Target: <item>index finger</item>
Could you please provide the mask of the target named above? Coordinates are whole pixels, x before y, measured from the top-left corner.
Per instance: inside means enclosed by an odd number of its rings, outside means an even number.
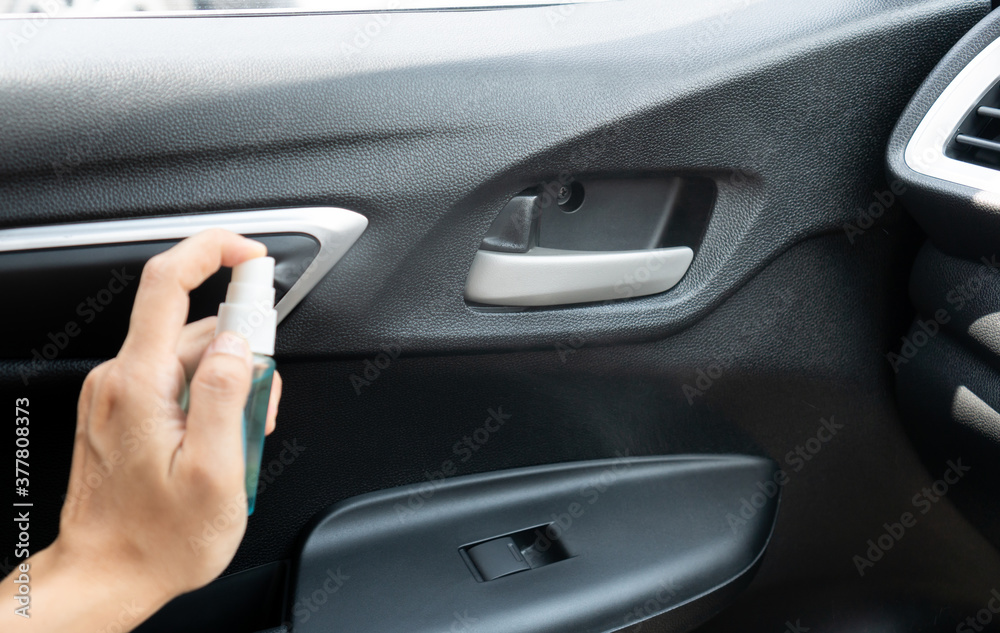
[[[188,316],[189,302],[188,294],[223,266],[231,267],[250,259],[266,255],[266,247],[260,243],[223,229],[209,229],[184,240],[168,250],[153,257],[144,266],[131,316],[129,331],[121,351],[123,355],[175,354],[177,343]]]

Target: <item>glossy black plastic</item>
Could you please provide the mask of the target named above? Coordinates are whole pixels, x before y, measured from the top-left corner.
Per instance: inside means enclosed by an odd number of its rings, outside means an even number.
[[[474,621],[477,633],[577,633],[613,631],[653,617],[679,632],[712,616],[722,605],[712,595],[747,583],[768,542],[777,509],[780,486],[775,483],[776,465],[768,459],[739,456],[685,456],[611,459],[543,466],[439,480],[359,496],[334,505],[307,535],[297,562],[292,620],[295,632],[364,631],[420,633],[453,630]],[[480,583],[471,573],[461,554],[463,546],[532,527],[544,526],[534,532],[539,550],[557,541],[567,550],[567,559]]]

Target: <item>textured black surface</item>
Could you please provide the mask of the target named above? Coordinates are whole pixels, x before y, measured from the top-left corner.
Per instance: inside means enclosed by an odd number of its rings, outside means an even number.
[[[663,337],[702,316],[771,259],[805,236],[851,224],[872,201],[889,132],[907,100],[933,65],[989,8],[986,0],[860,0],[664,3],[657,0],[627,0],[577,6],[564,21],[546,7],[502,11],[395,14],[368,46],[354,54],[344,48],[373,17],[350,15],[215,19],[53,21],[0,69],[0,111],[5,113],[0,171],[0,226],[306,203],[342,205],[368,215],[370,226],[353,249],[287,321],[279,332],[278,351],[287,355],[368,354],[391,342],[413,352],[525,348],[580,335],[595,343]],[[468,309],[462,298],[465,277],[480,241],[505,200],[526,187],[561,176],[695,173],[719,179],[717,207],[693,268],[675,289],[665,295],[594,307],[488,315]],[[0,39],[24,27],[17,21],[2,22]]]
[[[977,354],[1000,367],[1000,251],[977,262],[946,255],[928,243],[922,247],[915,262],[910,284],[910,294],[925,331],[934,332],[934,322]]]
[[[175,633],[182,631],[189,633],[253,633],[267,627],[279,625],[283,622],[284,597],[287,584],[288,564],[285,560],[260,566],[222,578],[201,589],[176,598],[136,629],[134,633]]]
[[[918,319],[893,353],[898,372],[897,382],[900,407],[927,461],[938,461],[964,455],[973,467],[967,484],[956,491],[953,499],[995,545],[1000,545],[1000,508],[991,501],[1000,473],[1000,299],[1000,263],[990,258],[978,263],[944,254],[928,243],[921,250],[914,267],[909,291],[918,311]]]

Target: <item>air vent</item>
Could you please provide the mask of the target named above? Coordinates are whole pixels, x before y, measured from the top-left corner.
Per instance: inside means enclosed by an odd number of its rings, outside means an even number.
[[[982,191],[1000,194],[1000,40],[996,40],[976,55],[945,89],[932,105],[912,136],[905,150],[904,159],[910,169],[923,175]]]
[[[947,154],[954,159],[1000,170],[1000,83],[997,83],[972,110],[964,120],[948,149]]]

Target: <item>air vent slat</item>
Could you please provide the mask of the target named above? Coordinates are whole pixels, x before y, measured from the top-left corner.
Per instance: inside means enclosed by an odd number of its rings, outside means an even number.
[[[996,108],[989,107],[983,106],[984,107],[979,107],[977,112],[980,116],[994,118],[1000,118],[1000,109]]]
[[[946,154],[956,160],[1000,171],[1000,83],[995,83],[971,108],[946,149]]]
[[[960,144],[976,147],[983,149],[1000,152],[1000,142],[996,142],[967,135],[959,134],[956,138],[956,142]]]

